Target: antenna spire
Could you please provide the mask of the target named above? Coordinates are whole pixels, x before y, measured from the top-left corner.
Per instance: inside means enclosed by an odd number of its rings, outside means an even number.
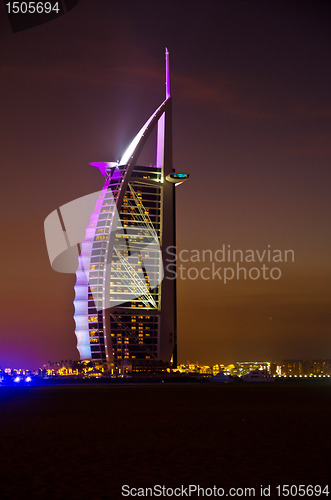
[[[167,48],[165,48],[165,69],[166,77],[165,86],[166,94],[166,98],[167,100],[170,96],[171,95],[170,90],[170,79],[169,60],[169,52]]]

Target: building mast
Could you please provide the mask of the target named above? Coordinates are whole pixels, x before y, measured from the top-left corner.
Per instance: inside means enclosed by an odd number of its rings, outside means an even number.
[[[174,334],[174,344],[173,351],[172,364],[173,368],[177,368],[177,275],[175,274],[176,278],[174,281],[173,296],[173,301],[174,305],[173,307],[174,321],[173,325],[174,329],[173,336]],[[165,75],[166,79],[165,84],[165,95],[166,99],[171,97],[170,77],[169,56],[169,52],[167,48],[165,50]],[[172,185],[173,211],[173,245],[177,254],[176,243],[176,201],[175,184]],[[176,260],[174,266],[174,271],[176,272]],[[170,125],[172,135],[172,122]],[[170,119],[172,120],[172,115],[170,115]]]

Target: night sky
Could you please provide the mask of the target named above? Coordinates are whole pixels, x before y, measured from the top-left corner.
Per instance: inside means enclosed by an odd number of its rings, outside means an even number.
[[[78,5],[59,19],[13,34],[2,3],[1,8],[1,168],[1,260],[2,264],[0,366],[36,368],[49,360],[78,359],[73,317],[74,275],[56,273],[50,268],[42,225],[47,215],[62,204],[102,188],[103,178],[98,170],[89,166],[90,161],[117,161],[141,126],[164,98],[164,47],[169,47],[172,79],[174,163],[176,170],[190,173],[190,180],[177,188],[177,249],[216,250],[230,244],[232,249],[294,249],[295,263],[276,264],[283,272],[280,280],[234,280],[226,284],[219,280],[178,280],[178,327],[179,361],[197,361],[201,363],[331,357],[330,172],[331,148],[331,3],[327,1],[271,1],[203,0],[188,2],[81,0]],[[151,146],[143,154],[140,162],[154,163]]]

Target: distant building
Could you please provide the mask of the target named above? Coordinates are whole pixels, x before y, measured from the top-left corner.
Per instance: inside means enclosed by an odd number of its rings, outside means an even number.
[[[306,374],[304,368],[304,361],[302,360],[283,360],[281,366],[281,375],[283,375],[287,377],[292,376],[302,376]]]
[[[153,374],[168,372],[170,372],[170,363],[155,359],[148,360],[140,359],[132,359],[129,366],[128,370],[130,373]]]
[[[270,372],[270,362],[264,361],[251,361],[247,362],[237,362],[235,363],[235,367],[231,370],[231,374],[241,376],[249,373],[254,370],[258,369],[259,370],[267,370],[269,374]]]
[[[226,368],[224,364],[215,364],[217,365],[213,365],[212,370],[212,372],[214,376],[218,374],[220,372],[224,372]]]
[[[312,374],[317,375],[330,375],[331,373],[331,359],[319,359],[315,360],[312,360],[311,365]]]

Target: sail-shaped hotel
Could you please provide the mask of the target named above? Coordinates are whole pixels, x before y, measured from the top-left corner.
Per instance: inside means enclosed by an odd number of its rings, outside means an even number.
[[[189,174],[175,172],[172,165],[172,100],[170,92],[169,56],[166,48],[166,63],[165,100],[153,113],[130,144],[119,162],[96,162],[91,165],[99,168],[105,179],[105,183],[99,195],[83,240],[80,245],[76,277],[74,307],[75,333],[77,337],[77,346],[81,359],[90,359],[105,362],[116,370],[124,370],[134,362],[148,363],[156,360],[176,366],[177,359],[176,306],[176,281],[174,277],[174,267],[164,266],[166,247],[175,247],[175,186],[187,179]],[[156,162],[154,166],[139,165],[139,155],[154,128],[156,132]]]

